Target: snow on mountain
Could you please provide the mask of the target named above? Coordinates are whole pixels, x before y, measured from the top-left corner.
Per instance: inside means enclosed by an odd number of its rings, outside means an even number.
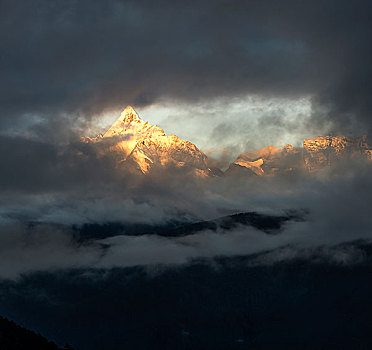
[[[372,160],[372,150],[367,141],[367,137],[365,136],[354,138],[350,138],[343,136],[319,136],[315,138],[304,140],[303,148],[295,148],[290,145],[286,145],[281,149],[271,146],[252,151],[247,151],[240,154],[236,160],[232,163],[225,173],[227,175],[237,174],[267,176],[272,176],[281,173],[285,173],[297,170],[312,172],[334,164],[341,160],[350,159],[351,157]]]
[[[239,159],[247,161],[255,161],[261,158],[266,158],[266,159],[272,156],[278,152],[280,152],[280,149],[275,147],[271,145],[268,146],[254,151],[246,151],[242,153],[238,156],[238,160]]]
[[[301,150],[294,148],[290,145],[287,145],[280,149],[271,145],[254,151],[246,151],[240,154],[234,162],[230,166],[225,173],[227,175],[245,175],[272,176],[278,173],[287,172],[299,167],[301,156]]]
[[[207,167],[207,156],[192,143],[188,141],[185,141],[174,135],[167,136],[162,129],[155,125],[152,125],[142,120],[136,112],[131,106],[127,106],[116,121],[112,125],[104,135],[88,140],[95,142],[105,142],[110,145],[105,151],[115,152],[121,156],[121,164],[132,170],[137,171],[143,174],[149,174],[154,167],[159,169],[171,166],[191,170],[198,176],[207,176],[212,175],[212,171]]]
[[[318,170],[326,166],[330,166],[339,160],[352,157],[363,157],[372,160],[372,150],[367,141],[367,137],[365,134],[363,137],[351,138],[343,136],[319,136],[315,138],[304,140],[303,148],[304,152],[304,163],[308,171],[313,171]]]
[[[209,168],[208,157],[192,143],[181,139],[175,135],[167,136],[161,128],[143,121],[131,106],[128,105],[104,135],[99,135],[94,138],[85,138],[84,142],[90,142],[98,145],[98,156],[110,155],[119,166],[123,166],[130,171],[147,175],[156,169],[165,169],[171,167],[180,169],[184,172],[190,173],[199,177],[220,176],[224,173],[219,169]],[[232,162],[224,174],[228,175],[259,176],[273,176],[279,174],[283,174],[294,171],[314,171],[330,165],[341,159],[357,155],[372,160],[372,149],[367,142],[367,137],[351,138],[340,136],[320,136],[315,138],[304,140],[303,148],[295,148],[290,145],[285,146],[280,149],[271,145],[254,151],[246,151],[240,154],[234,162]]]

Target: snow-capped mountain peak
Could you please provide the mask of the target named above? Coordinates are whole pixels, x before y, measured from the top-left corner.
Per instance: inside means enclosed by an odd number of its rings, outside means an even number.
[[[206,164],[206,155],[202,152],[191,142],[182,140],[174,135],[167,136],[161,128],[156,125],[151,124],[142,120],[132,106],[127,106],[118,118],[101,138],[95,138],[93,142],[109,141],[101,143],[104,145],[109,145],[108,152],[113,152],[121,158],[119,163],[144,174],[148,173],[154,168],[162,168],[170,166],[187,169],[187,171],[193,169],[200,175],[207,175],[209,169]]]
[[[126,134],[131,131],[132,128],[135,133],[138,129],[142,129],[145,124],[149,125],[143,121],[132,107],[128,105],[122,112],[119,117],[112,125],[109,129],[104,135],[104,137],[120,136]]]
[[[125,123],[138,122],[143,123],[143,122],[137,113],[132,106],[128,105],[122,112],[119,118],[120,119]]]
[[[316,170],[332,164],[339,160],[354,157],[372,160],[372,149],[366,135],[354,139],[342,136],[328,136],[305,140],[302,148],[294,147],[287,145],[279,149],[273,146],[269,146],[255,151],[247,151],[240,154],[224,173],[219,169],[209,167],[211,163],[207,156],[192,143],[181,139],[175,135],[168,135],[159,127],[142,120],[132,106],[127,106],[103,136],[101,134],[93,138],[86,137],[81,140],[87,143],[94,143],[99,156],[108,156],[115,160],[118,167],[122,167],[132,172],[144,174],[159,174],[158,170],[169,169],[176,169],[176,172],[191,174],[201,177],[226,175],[273,176],[279,174],[286,174],[293,171]]]

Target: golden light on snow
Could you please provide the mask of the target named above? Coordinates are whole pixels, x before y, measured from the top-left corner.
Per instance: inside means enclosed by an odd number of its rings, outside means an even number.
[[[159,127],[141,119],[137,112],[131,106],[127,106],[120,114],[117,119],[105,133],[93,138],[86,138],[86,142],[100,143],[104,145],[106,140],[110,141],[107,148],[103,153],[108,152],[116,152],[121,158],[120,162],[127,165],[130,170],[137,171],[143,174],[148,174],[152,168],[169,166],[182,167],[190,167],[194,169],[196,175],[204,176],[204,172],[209,172],[206,161],[207,157],[192,143],[181,139],[175,135],[166,135],[163,129]]]
[[[294,98],[271,98],[253,95],[236,98],[220,98],[201,103],[184,103],[168,101],[159,102],[146,107],[131,106],[139,115],[150,124],[157,125],[169,134],[174,134],[197,145],[202,151],[208,151],[209,155],[219,159],[232,160],[235,155],[249,149],[257,149],[272,144],[278,147],[288,144],[299,146],[303,139],[313,137],[309,130],[302,126],[302,122],[311,116],[311,104],[310,97]],[[95,116],[94,120],[97,122],[96,129],[89,132],[92,136],[100,132],[104,134],[123,110],[113,110],[103,114]],[[283,120],[289,125],[281,125]]]
[[[257,176],[273,176],[279,173],[287,173],[295,169],[306,169],[311,171],[320,169],[326,165],[330,165],[338,159],[352,155],[358,155],[369,159],[372,152],[365,136],[354,138],[350,138],[343,136],[328,136],[305,139],[299,148],[288,144],[279,148],[271,145],[254,150],[247,147],[244,151],[234,155],[234,159],[226,165],[226,161],[212,160],[192,142],[182,139],[175,135],[167,135],[163,129],[142,119],[132,106],[127,106],[112,124],[104,133],[92,138],[86,137],[82,141],[96,144],[99,156],[114,156],[119,166],[131,172],[144,175],[171,168],[181,170],[182,174],[189,174],[199,177],[218,177],[224,175],[236,175],[241,174]],[[236,129],[227,129],[235,131],[243,128],[238,124]]]

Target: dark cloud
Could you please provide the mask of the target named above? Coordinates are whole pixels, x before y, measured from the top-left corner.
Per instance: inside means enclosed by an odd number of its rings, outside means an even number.
[[[37,117],[47,121],[65,114],[74,119],[80,115],[87,116],[128,104],[146,105],[161,99],[183,100],[187,102],[201,101],[220,96],[235,96],[251,93],[273,96],[313,96],[314,107],[321,106],[327,113],[314,113],[314,121],[321,124],[328,117],[334,121],[333,130],[343,132],[370,128],[371,50],[370,16],[371,6],[368,1],[232,1],[191,1],[187,2],[161,1],[111,1],[107,2],[73,1],[1,1],[0,40],[2,49],[0,67],[2,79],[0,85],[1,107],[0,114],[3,127],[13,128],[21,123],[25,115],[30,119]]]

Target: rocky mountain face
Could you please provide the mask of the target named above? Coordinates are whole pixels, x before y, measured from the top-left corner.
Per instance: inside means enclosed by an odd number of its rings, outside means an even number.
[[[372,160],[372,149],[367,141],[367,137],[350,138],[343,136],[319,136],[315,138],[304,140],[303,148],[296,148],[290,145],[278,148],[271,145],[254,151],[246,151],[240,154],[235,161],[230,164],[227,170],[223,172],[219,169],[209,167],[211,163],[207,156],[192,143],[181,139],[175,135],[167,136],[161,128],[143,121],[131,106],[127,106],[121,114],[104,135],[99,135],[94,138],[85,138],[83,141],[99,145],[98,153],[103,156],[108,154],[114,159],[116,164],[134,173],[149,174],[155,171],[173,168],[179,169],[184,173],[192,174],[199,177],[220,176],[272,176],[299,171],[312,172],[334,164],[338,161],[352,157],[359,157]]]
[[[352,157],[372,160],[372,149],[369,145],[365,136],[354,138],[350,138],[343,136],[319,136],[315,138],[304,140],[303,148],[295,148],[290,145],[286,145],[280,149],[273,146],[269,146],[255,151],[247,151],[240,154],[236,160],[232,163],[225,173],[226,175],[243,174],[247,175],[270,176],[296,171],[307,171],[312,172],[334,164],[341,160],[349,159]]]
[[[352,157],[363,157],[372,160],[372,150],[367,142],[367,138],[365,135],[357,138],[350,138],[343,136],[319,136],[315,138],[304,140],[303,149],[304,166],[310,171],[318,170],[326,166],[330,166],[340,160]]]
[[[302,150],[299,148],[295,148],[290,145],[286,145],[280,149],[270,145],[270,146],[254,151],[248,151],[241,153],[238,157],[229,167],[225,173],[227,175],[239,175],[264,176],[272,176],[289,172],[296,170],[301,169],[303,161],[302,160]]]
[[[188,141],[185,141],[174,135],[167,136],[162,129],[155,125],[152,125],[142,120],[131,106],[127,106],[115,122],[104,135],[100,135],[95,138],[86,138],[85,142],[92,142],[101,144],[101,154],[109,152],[115,156],[120,164],[131,171],[144,174],[148,174],[155,169],[163,169],[169,167],[181,168],[198,176],[208,176],[213,175],[213,170],[207,166],[207,156],[192,143]]]

